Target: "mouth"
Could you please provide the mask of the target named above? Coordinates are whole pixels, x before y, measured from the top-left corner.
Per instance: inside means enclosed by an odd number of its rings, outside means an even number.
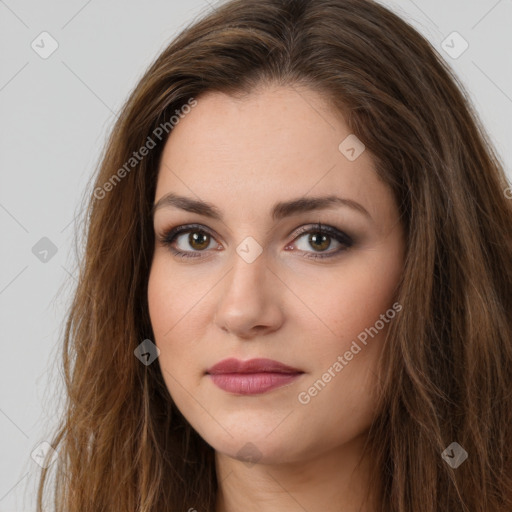
[[[210,378],[214,384],[222,390],[236,394],[244,395],[259,394],[290,384],[299,378],[304,372],[298,369],[270,359],[255,359],[244,361],[232,358],[221,361],[207,370],[206,373]]]

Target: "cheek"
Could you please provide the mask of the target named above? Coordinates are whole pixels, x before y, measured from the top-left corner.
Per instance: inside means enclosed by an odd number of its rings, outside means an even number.
[[[169,256],[162,254],[157,254],[153,261],[148,280],[148,304],[150,317],[155,337],[161,342],[172,339],[176,339],[176,334],[184,329],[193,327],[195,323],[191,320],[199,309],[198,304],[205,293],[203,287],[197,285],[197,279],[187,273],[180,273],[168,260]]]
[[[373,326],[393,305],[401,270],[400,254],[382,254],[387,252],[383,249],[357,254],[333,275],[328,273],[312,275],[307,278],[303,276],[295,289],[303,302],[309,307],[307,314],[298,316],[297,321],[302,324],[302,328],[310,332],[311,340],[318,340],[315,344],[316,349],[321,348],[322,352],[336,352],[342,349],[361,333]],[[379,321],[379,330],[385,330]],[[312,337],[314,329],[318,335]]]
[[[201,405],[204,401],[199,392],[198,387],[202,381],[205,364],[200,359],[201,349],[198,345],[203,336],[200,331],[200,308],[197,303],[204,294],[204,290],[196,297],[198,287],[186,286],[183,279],[170,269],[171,266],[165,258],[155,258],[149,275],[148,288],[148,304],[151,323],[155,339],[153,340],[160,352],[158,361],[166,387],[174,403],[184,416],[193,424],[195,429],[204,434],[201,429],[202,424],[208,425],[211,418],[201,419],[204,412]]]
[[[148,285],[148,303],[150,319],[154,334],[157,340],[161,338],[165,332],[171,328],[173,323],[173,311],[171,303],[174,292],[172,285],[172,280],[168,280],[163,270],[163,266],[159,264],[155,256],[155,260],[152,265],[149,276]]]
[[[148,301],[149,313],[154,336],[154,342],[160,350],[159,361],[164,377],[168,385],[172,385],[172,382],[168,382],[170,374],[174,375],[177,368],[183,367],[183,360],[187,353],[184,349],[185,343],[178,343],[181,338],[190,340],[190,336],[180,330],[185,326],[191,326],[190,320],[185,321],[188,301],[186,295],[179,291],[179,286],[175,279],[171,279],[161,261],[156,256],[149,275],[148,288]]]
[[[331,279],[317,279],[315,285],[303,290],[306,303],[308,299],[315,316],[310,314],[297,319],[300,324],[300,332],[309,333],[306,337],[310,342],[304,345],[303,360],[312,362],[312,375],[300,390],[303,394],[300,401],[311,413],[312,422],[317,417],[320,422],[325,410],[331,409],[335,425],[340,421],[349,428],[349,424],[356,430],[370,421],[374,411],[374,392],[378,386],[377,365],[390,324],[396,320],[400,307],[392,308],[402,268],[401,253],[382,247],[358,255],[357,259],[337,274],[335,282]],[[334,403],[340,406],[332,409]],[[320,294],[319,289],[327,290]]]
[[[205,314],[205,308],[209,307],[203,289],[194,284],[194,280],[190,281],[189,276],[180,276],[169,262],[165,255],[155,255],[148,281],[148,303],[150,319],[155,339],[153,340],[160,351],[159,362],[163,376],[169,390],[173,396],[180,392],[180,385],[187,387],[196,385],[202,375],[204,364],[198,357],[200,350],[199,344],[203,336]]]

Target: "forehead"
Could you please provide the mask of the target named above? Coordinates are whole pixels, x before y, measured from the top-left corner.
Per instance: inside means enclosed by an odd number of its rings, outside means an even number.
[[[390,195],[375,173],[373,161],[369,152],[364,150],[354,161],[350,161],[338,147],[351,133],[340,114],[334,113],[322,96],[308,89],[292,87],[276,87],[258,90],[240,99],[218,92],[209,92],[197,98],[197,105],[182,117],[171,133],[164,148],[157,182],[156,199],[170,191],[199,197],[218,204],[241,202],[247,208],[259,209],[289,197],[338,193],[363,203],[372,215],[381,215],[378,204],[385,208],[390,200]]]

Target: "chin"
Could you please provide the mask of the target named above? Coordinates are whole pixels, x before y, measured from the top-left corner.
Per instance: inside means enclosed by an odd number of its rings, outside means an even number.
[[[231,435],[222,429],[213,433],[209,432],[201,437],[218,453],[246,463],[248,467],[254,464],[275,464],[291,462],[301,459],[300,448],[294,439],[302,439],[299,433],[295,436],[287,434],[274,432],[268,435],[272,430],[252,424],[252,428],[245,424],[236,429],[228,429]]]

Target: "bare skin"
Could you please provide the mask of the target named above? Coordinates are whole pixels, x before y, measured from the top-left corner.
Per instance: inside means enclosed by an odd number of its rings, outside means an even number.
[[[371,461],[360,456],[374,414],[377,364],[389,322],[403,265],[405,246],[403,229],[392,193],[378,178],[368,149],[351,162],[338,147],[351,131],[316,92],[305,89],[278,87],[259,90],[240,100],[221,93],[206,93],[174,129],[163,150],[154,203],[170,192],[214,205],[222,214],[221,220],[165,203],[155,210],[154,227],[157,238],[148,289],[150,315],[164,379],[174,402],[197,432],[215,449],[219,487],[216,512],[298,511],[349,512],[378,510],[378,502],[364,503]],[[229,356],[244,360],[262,357],[279,361],[304,372],[290,383],[266,392],[245,395],[229,392],[217,387],[205,370]],[[367,212],[339,203],[274,219],[270,213],[277,202],[334,195],[356,202]],[[172,228],[193,223],[201,225],[179,234],[169,246],[158,240]],[[318,232],[318,222],[350,236],[351,242]],[[364,344],[359,341],[365,329],[385,324]],[[171,253],[171,247],[198,257],[182,258]],[[315,390],[310,388],[321,378],[324,384]],[[311,234],[298,232],[301,227],[311,228]],[[332,256],[313,260],[313,256],[324,254]]]

